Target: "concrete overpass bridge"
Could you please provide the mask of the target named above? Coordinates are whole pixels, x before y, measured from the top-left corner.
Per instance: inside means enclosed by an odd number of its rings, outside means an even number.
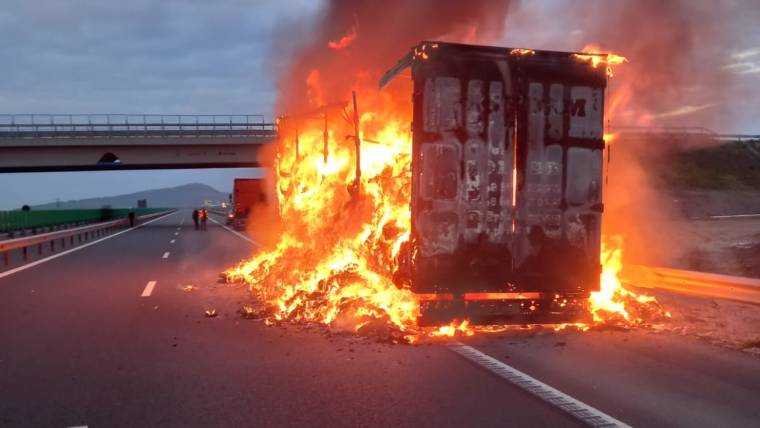
[[[0,114],[0,173],[27,172],[130,170],[151,169],[234,168],[263,166],[259,150],[276,139],[277,126],[260,115],[188,115],[116,114],[65,115],[51,114]],[[760,135],[719,134],[705,128],[695,127],[618,127],[610,130],[629,140],[655,140],[673,143],[700,140],[742,141],[748,144],[759,144]]]
[[[21,172],[78,171],[255,167],[262,166],[258,150],[276,139],[276,126],[261,115],[149,115],[113,114],[70,115],[26,114],[22,115],[0,115],[0,173]]]

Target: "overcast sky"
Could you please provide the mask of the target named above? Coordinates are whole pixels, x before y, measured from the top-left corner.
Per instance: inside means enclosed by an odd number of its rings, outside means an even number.
[[[269,54],[273,34],[300,17],[316,13],[321,5],[313,1],[150,1],[146,0],[110,1],[61,1],[3,0],[0,9],[0,57],[3,65],[0,74],[0,113],[60,113],[263,114],[271,118],[275,93],[273,77],[279,64],[270,63],[279,56]],[[0,175],[0,209],[16,208],[22,204],[118,194],[201,181],[224,191],[231,190],[232,178],[256,174],[251,170],[209,170],[167,171],[150,171],[11,174]]]

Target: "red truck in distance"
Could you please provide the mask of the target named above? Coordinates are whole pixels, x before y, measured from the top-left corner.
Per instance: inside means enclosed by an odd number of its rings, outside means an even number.
[[[266,197],[263,186],[263,180],[256,178],[235,178],[232,198],[232,210],[228,216],[228,220],[236,230],[245,230],[254,210],[255,206],[266,203]]]

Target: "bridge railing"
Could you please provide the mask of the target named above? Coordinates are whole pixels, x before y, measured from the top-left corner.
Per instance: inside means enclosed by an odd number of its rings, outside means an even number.
[[[122,134],[135,135],[143,134],[192,133],[209,133],[275,131],[276,125],[266,121],[263,115],[186,115],[176,114],[172,115],[156,114],[0,114],[0,137],[49,136]]]

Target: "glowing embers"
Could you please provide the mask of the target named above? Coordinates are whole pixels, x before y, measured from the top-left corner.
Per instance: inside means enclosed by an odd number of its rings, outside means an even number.
[[[450,324],[438,327],[438,328],[430,332],[430,337],[453,337],[458,335],[465,336],[471,336],[475,334],[475,332],[470,326],[468,320],[464,320],[460,322],[458,321],[452,321]]]
[[[429,52],[434,49],[437,49],[439,45],[436,42],[431,44],[423,44],[419,47],[415,47],[413,50],[413,56],[418,59],[425,60],[429,59]]]
[[[510,50],[510,55],[521,56],[530,56],[535,54],[535,51],[531,49],[517,48]]]
[[[603,53],[598,45],[591,44],[584,47],[582,50],[585,54],[572,54],[576,59],[587,62],[594,68],[596,68],[600,65],[605,65],[608,77],[614,77],[614,72],[613,67],[628,61],[626,57],[612,53]]]
[[[543,293],[534,292],[518,293],[520,292],[474,292],[470,293],[464,293],[461,298],[465,301],[500,300],[535,300],[543,298]],[[454,295],[450,293],[421,293],[414,296],[421,301],[454,301]]]

